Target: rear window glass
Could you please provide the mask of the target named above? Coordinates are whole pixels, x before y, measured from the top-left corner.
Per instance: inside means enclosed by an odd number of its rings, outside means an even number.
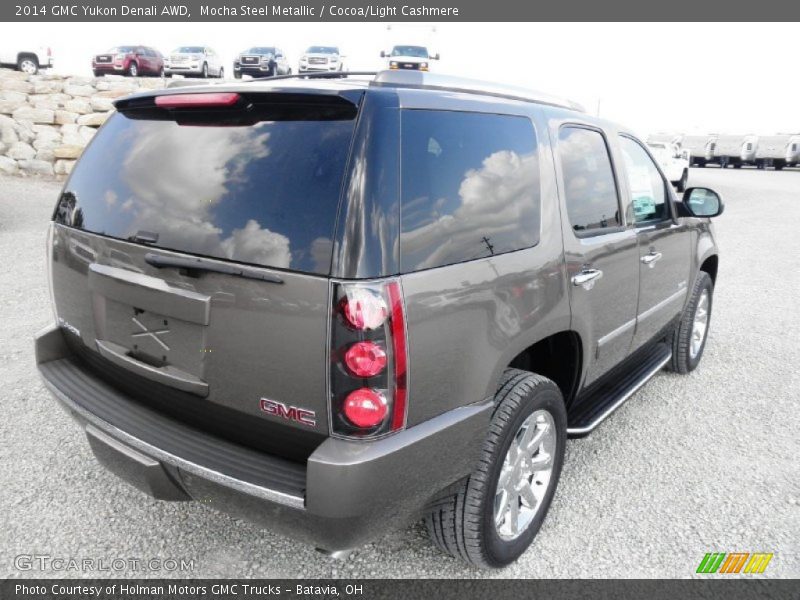
[[[119,112],[112,117],[85,152],[66,185],[54,218],[57,222],[102,235],[129,241],[156,236],[156,247],[263,266],[323,274],[329,274],[334,227],[340,191],[355,120],[264,121],[246,126],[207,126],[179,125],[175,121],[132,119]]]
[[[540,215],[540,171],[536,137],[532,122],[525,117],[491,114],[422,110],[407,110],[402,113],[401,253],[402,269],[406,272],[472,260],[529,247],[538,243]]]

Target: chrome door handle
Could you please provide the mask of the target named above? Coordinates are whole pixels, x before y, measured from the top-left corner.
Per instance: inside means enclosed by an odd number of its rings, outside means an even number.
[[[572,277],[571,282],[576,286],[582,286],[585,290],[590,290],[594,287],[596,280],[602,278],[603,272],[597,269],[584,269]]]
[[[656,262],[662,258],[662,253],[653,251],[641,258],[641,262],[653,268]]]

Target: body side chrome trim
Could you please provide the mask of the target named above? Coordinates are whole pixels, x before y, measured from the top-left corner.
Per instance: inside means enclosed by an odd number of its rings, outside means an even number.
[[[686,282],[682,282],[681,289],[671,295],[638,315],[637,320],[643,320],[648,318],[675,301],[679,299],[684,298],[687,292]]]
[[[634,318],[625,323],[598,339],[597,344],[598,349],[602,347],[615,338],[624,333],[628,330],[632,328],[636,325],[636,319]]]

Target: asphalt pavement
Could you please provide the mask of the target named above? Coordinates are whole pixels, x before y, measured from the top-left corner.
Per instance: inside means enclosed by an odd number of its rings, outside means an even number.
[[[550,513],[532,548],[515,564],[502,571],[486,572],[472,569],[434,550],[421,523],[388,535],[341,562],[319,554],[313,549],[196,503],[170,503],[153,500],[109,474],[94,460],[82,431],[54,402],[39,379],[34,364],[32,337],[36,331],[52,321],[44,266],[46,226],[61,184],[36,179],[0,178],[0,491],[0,576],[239,577],[607,577],[691,577],[706,552],[774,552],[764,577],[800,577],[800,377],[800,320],[797,309],[800,292],[800,171],[692,169],[689,185],[707,185],[723,193],[727,210],[716,222],[721,258],[709,340],[701,366],[690,376],[660,373],[588,438],[569,442],[563,475]],[[99,571],[40,569],[31,555],[94,560]],[[170,560],[185,561],[186,571],[174,570]]]

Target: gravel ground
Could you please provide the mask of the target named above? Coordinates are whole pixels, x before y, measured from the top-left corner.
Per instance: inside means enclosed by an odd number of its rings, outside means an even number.
[[[800,383],[795,368],[800,362],[800,320],[795,309],[800,292],[800,235],[800,172],[724,171],[709,168],[692,170],[690,184],[712,186],[723,194],[728,207],[716,224],[722,256],[709,343],[701,366],[690,377],[661,373],[587,439],[569,442],[564,473],[550,514],[532,548],[516,564],[501,572],[479,572],[436,552],[419,523],[358,551],[347,561],[332,561],[311,549],[195,503],[167,503],[153,500],[110,475],[94,461],[83,434],[49,397],[34,368],[32,335],[52,320],[46,288],[44,262],[45,226],[60,185],[43,181],[0,178],[0,252],[5,266],[0,273],[0,383],[4,392],[0,410],[0,576],[25,576],[13,563],[16,555],[41,553],[61,557],[194,559],[196,577],[690,577],[706,551],[763,551],[776,553],[765,576],[800,577],[800,443],[797,411]],[[150,574],[123,569],[118,576],[146,576]],[[77,574],[51,571],[27,575],[61,576]]]

